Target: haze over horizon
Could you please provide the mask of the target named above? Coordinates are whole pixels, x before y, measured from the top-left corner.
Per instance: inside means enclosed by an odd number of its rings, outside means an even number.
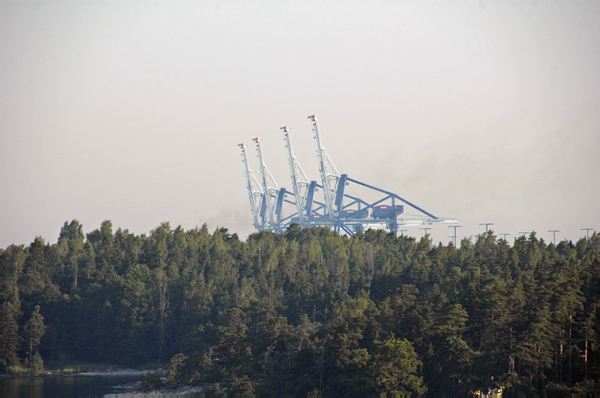
[[[556,240],[577,240],[587,234],[582,228],[600,229],[599,184],[600,155],[600,2],[424,1],[379,2],[374,5],[359,1],[270,2],[256,1],[169,2],[165,1],[109,1],[0,3],[0,198],[0,249],[13,244],[29,244],[39,235],[54,244],[65,221],[79,219],[87,234],[109,219],[115,227],[146,235],[164,221],[190,229],[207,222],[211,231],[220,225],[243,238],[254,232],[238,144],[244,142],[252,151],[251,138],[260,136],[267,164],[280,186],[291,188],[281,126],[291,126],[295,154],[310,178],[319,179],[309,115],[318,114],[325,147],[340,172],[398,194],[437,216],[459,218],[458,239],[485,232],[485,221],[496,234],[509,233],[509,243],[523,231],[534,231],[548,243],[557,229]],[[443,224],[431,230],[433,241],[447,243],[454,231]],[[413,226],[405,233],[418,238],[425,232]],[[250,155],[251,168],[258,175],[256,158]]]

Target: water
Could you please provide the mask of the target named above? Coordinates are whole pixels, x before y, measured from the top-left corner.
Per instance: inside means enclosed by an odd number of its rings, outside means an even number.
[[[128,393],[122,394],[110,394],[105,396],[104,398],[167,398],[205,398],[205,395],[203,393],[195,392],[186,392],[184,393],[159,393],[145,394],[141,393],[135,394]],[[227,398],[227,394],[222,394],[218,395],[215,395],[215,397],[220,397]],[[246,395],[249,397],[254,397],[254,395]]]
[[[114,394],[122,391],[114,387],[141,380],[142,375],[129,375],[127,376],[71,376],[49,377],[21,378],[0,378],[0,397],[5,398],[97,398],[101,398],[105,395],[110,394]]]

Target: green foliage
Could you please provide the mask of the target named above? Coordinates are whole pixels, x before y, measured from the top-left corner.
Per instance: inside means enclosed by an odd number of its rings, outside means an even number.
[[[180,353],[175,355],[170,361],[167,371],[167,376],[165,382],[167,386],[171,387],[175,387],[182,383],[183,383],[181,370],[185,361],[189,358]]]
[[[23,377],[26,376],[32,376],[32,369],[27,367],[24,367],[20,364],[14,364],[16,365],[11,365],[6,368],[6,373],[10,375]]]
[[[160,376],[153,372],[145,373],[142,379],[140,387],[143,392],[149,392],[154,391],[165,386],[164,382]]]
[[[234,396],[243,396],[247,395],[254,394],[257,382],[252,380],[246,375],[239,378],[234,376],[230,381],[227,390],[228,394],[234,394]]]
[[[38,351],[36,351],[29,365],[32,370],[37,374],[42,372],[44,369],[43,361]]]
[[[37,353],[37,348],[41,341],[41,339],[45,332],[46,328],[43,317],[40,313],[40,309],[39,305],[36,305],[30,319],[26,323],[24,327],[25,339],[27,346],[27,352],[31,363],[33,356],[33,352]]]
[[[115,230],[109,220],[84,237],[82,224],[75,220],[63,224],[57,244],[48,244],[39,236],[28,247],[13,245],[0,252],[0,371],[29,374],[43,369],[43,359],[61,364],[77,361],[115,363],[132,367],[169,362],[165,383],[172,387],[183,384],[227,386],[227,391],[238,394],[301,395],[421,393],[459,395],[501,387],[529,393],[594,391],[600,378],[600,236],[550,246],[534,235],[516,238],[512,246],[488,232],[474,242],[464,239],[458,247],[432,244],[429,235],[419,240],[372,230],[349,237],[339,236],[328,228],[302,229],[295,225],[283,234],[253,233],[245,243],[222,227],[210,233],[205,225],[188,231],[165,222],[144,236],[120,229]],[[157,374],[147,374],[144,382],[149,391],[164,386]]]
[[[20,339],[18,333],[19,326],[15,318],[15,309],[13,304],[8,301],[5,301],[0,308],[0,366],[4,369],[10,366],[16,366],[19,362],[17,355]]]
[[[209,397],[214,398],[221,397],[225,397],[225,393],[222,391],[219,383],[215,383],[206,387],[205,392],[206,396]]]
[[[418,369],[422,364],[412,346],[406,339],[399,340],[392,337],[382,342],[375,342],[373,360],[370,366],[370,379],[374,390],[378,392],[413,392],[421,394],[426,392],[426,388],[423,383],[423,378],[418,376]]]

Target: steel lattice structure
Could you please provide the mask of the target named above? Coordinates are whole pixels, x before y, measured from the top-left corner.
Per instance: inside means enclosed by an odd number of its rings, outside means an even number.
[[[287,229],[294,222],[304,228],[316,225],[327,226],[334,229],[339,233],[344,232],[351,235],[361,230],[372,228],[398,232],[398,227],[437,224],[458,223],[457,219],[437,217],[394,193],[354,179],[345,174],[340,174],[323,145],[319,130],[317,117],[313,115],[308,117],[311,121],[316,147],[321,183],[309,179],[295,156],[292,147],[290,129],[286,126],[282,127],[287,154],[293,193],[279,187],[265,163],[259,138],[254,138],[257,154],[262,185],[256,178],[249,167],[245,144],[239,144],[241,149],[254,226],[259,231],[267,230],[279,233]],[[360,198],[357,194],[347,193],[347,187],[355,186],[368,191],[370,196],[376,195],[375,201]],[[292,205],[295,210],[286,215],[284,211],[284,203]],[[416,214],[408,216],[404,215],[405,208],[413,210]],[[322,199],[318,198],[316,192],[321,192]]]

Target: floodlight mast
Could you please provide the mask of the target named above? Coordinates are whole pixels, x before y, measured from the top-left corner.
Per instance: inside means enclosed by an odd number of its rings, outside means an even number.
[[[260,144],[260,139],[257,137],[252,139],[256,144],[256,148],[263,185],[264,196],[263,197],[266,202],[266,209],[268,214],[269,228],[274,231],[279,232],[279,221],[283,196],[285,193],[285,189],[280,189],[274,179],[267,167],[264,161]]]
[[[583,228],[580,230],[585,230],[587,233],[587,238],[589,241],[589,231],[592,230],[596,230],[593,228]]]
[[[284,140],[286,145],[290,170],[290,174],[292,182],[294,194],[296,199],[296,203],[298,215],[299,224],[304,227],[308,218],[310,217],[310,206],[307,206],[307,200],[310,183],[304,171],[297,160],[293,152],[290,133],[290,127],[284,126],[280,128],[284,133]]]
[[[337,190],[337,186],[341,176],[340,175],[328,154],[322,144],[318,128],[318,120],[316,115],[312,115],[307,118],[311,119],[312,123],[319,165],[319,169],[321,176],[326,205],[326,215],[330,221],[334,221],[336,217],[333,206],[333,201],[332,196]]]
[[[264,218],[259,222],[260,210],[263,204],[264,193],[263,192],[258,181],[250,169],[248,164],[245,144],[242,143],[237,145],[241,148],[242,154],[242,160],[244,167],[252,214],[254,226],[258,230],[264,230]]]

